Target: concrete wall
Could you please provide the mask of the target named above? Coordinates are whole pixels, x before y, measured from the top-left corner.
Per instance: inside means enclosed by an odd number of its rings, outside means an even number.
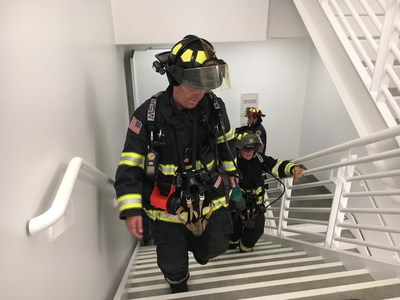
[[[71,226],[51,244],[47,230],[30,237],[27,233],[27,221],[49,209],[68,162],[73,156],[80,156],[110,176],[114,176],[128,123],[121,53],[114,44],[110,2],[106,0],[98,1],[91,0],[85,1],[70,0],[50,1],[46,0],[30,1],[1,1],[0,7],[0,135],[2,140],[0,176],[2,180],[0,192],[0,234],[1,238],[0,263],[2,269],[0,299],[110,299],[115,291],[132,249],[132,241],[118,217],[118,212],[113,206],[114,193],[110,186],[98,189],[89,176],[80,176],[72,195],[72,205],[69,209]]]

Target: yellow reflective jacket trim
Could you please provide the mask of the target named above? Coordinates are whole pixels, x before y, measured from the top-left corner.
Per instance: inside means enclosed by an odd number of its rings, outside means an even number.
[[[120,211],[123,211],[127,209],[131,209],[136,208],[141,209],[142,207],[142,199],[141,194],[128,194],[118,197],[117,201],[119,206]]]
[[[278,160],[276,164],[275,165],[272,170],[272,174],[273,174],[278,177],[279,177],[279,167],[283,161],[282,160]]]
[[[292,163],[288,163],[285,167],[285,171],[284,169],[285,175],[291,175],[290,169],[291,169],[292,166],[293,168],[294,164]]]
[[[196,170],[199,170],[204,168],[204,166],[201,161],[196,161]],[[208,170],[209,170],[214,166],[215,162],[215,160],[210,161],[212,162],[207,163],[206,168]],[[190,164],[185,166],[185,169],[188,170],[192,169],[192,164]]]
[[[227,142],[228,141],[234,139],[234,133],[232,129],[232,128],[227,132],[225,134]],[[224,143],[225,141],[224,135],[222,135],[217,138],[217,142],[218,144],[220,143]]]
[[[177,223],[181,223],[181,221],[179,220],[177,215],[172,215],[167,212],[159,210],[150,210],[144,209],[144,210],[149,217],[150,218],[154,221],[156,220],[160,220],[166,222]],[[213,200],[214,206],[213,211],[217,210],[221,208],[222,207],[227,207],[228,205],[226,202],[225,196],[217,199]],[[188,213],[185,211],[181,213],[181,216],[186,222],[188,218]],[[205,215],[209,212],[210,208],[208,206],[203,208],[203,216]]]
[[[224,170],[229,172],[232,171],[236,171],[236,169],[235,165],[233,161],[222,161],[223,168]]]
[[[176,176],[176,171],[178,168],[178,166],[171,164],[166,165],[162,164],[160,164],[159,167],[159,171],[165,175],[168,176]]]
[[[125,165],[133,167],[138,167],[142,169],[144,169],[144,163],[145,157],[142,155],[137,153],[131,152],[123,152],[121,155],[120,162],[119,160],[119,165]]]

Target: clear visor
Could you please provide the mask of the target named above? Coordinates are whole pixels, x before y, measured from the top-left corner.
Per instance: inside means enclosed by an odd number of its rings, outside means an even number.
[[[230,89],[230,84],[229,73],[227,64],[223,64],[219,65],[216,65],[189,69],[185,69],[183,73],[182,82],[184,84],[195,89],[199,89],[209,91],[219,91],[223,90]]]

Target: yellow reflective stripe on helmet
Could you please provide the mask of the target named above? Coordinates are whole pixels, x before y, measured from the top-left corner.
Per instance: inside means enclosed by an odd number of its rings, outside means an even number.
[[[235,171],[236,169],[235,165],[234,165],[233,161],[222,161],[222,165],[224,170],[227,171]]]
[[[227,142],[228,141],[234,139],[234,133],[232,129],[232,128],[227,132],[225,134]],[[225,139],[223,135],[222,135],[217,138],[217,143],[224,143],[225,141]]]
[[[141,194],[128,194],[118,197],[117,201],[119,206],[120,211],[124,211],[123,210],[136,208],[141,209],[142,207],[141,201],[142,199]]]
[[[145,158],[143,155],[133,152],[123,152],[121,155],[120,162],[119,160],[119,165],[125,165],[133,167],[138,167],[144,169],[144,162]]]
[[[202,50],[198,50],[197,54],[196,59],[195,61],[199,63],[201,65],[207,58],[207,57],[206,53]]]
[[[160,172],[167,176],[170,175],[170,176],[174,176],[176,175],[176,171],[178,168],[178,166],[171,164],[166,165],[162,164],[160,164],[159,167]]]
[[[194,50],[188,49],[187,49],[183,52],[185,53],[182,53],[180,57],[183,62],[190,62],[192,57],[193,51]]]
[[[175,55],[176,55],[180,48],[183,46],[182,43],[180,43],[176,45],[172,50],[172,54]]]

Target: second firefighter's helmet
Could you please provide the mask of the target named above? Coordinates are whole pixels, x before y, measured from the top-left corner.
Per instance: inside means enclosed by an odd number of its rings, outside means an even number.
[[[170,84],[175,85],[185,84],[193,88],[198,89],[210,90],[218,88],[223,84],[224,80],[229,84],[229,75],[226,63],[224,61],[217,58],[213,46],[206,40],[193,35],[187,35],[180,41],[173,46],[170,51],[160,53],[156,55],[157,60],[153,64],[154,69],[161,74],[166,73]]]
[[[244,133],[242,134],[238,134],[237,138],[236,139],[236,146],[238,149],[251,150],[255,150],[259,148],[262,144],[260,137],[256,134],[252,133]]]
[[[245,112],[244,116],[247,117],[250,115],[254,117],[260,118],[261,117],[265,117],[265,114],[262,113],[262,111],[254,107],[247,107]]]

